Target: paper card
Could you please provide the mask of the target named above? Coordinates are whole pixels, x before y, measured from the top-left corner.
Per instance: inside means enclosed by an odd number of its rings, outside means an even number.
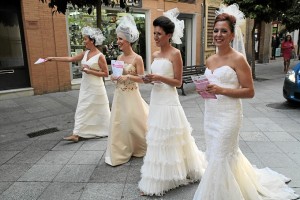
[[[123,73],[124,65],[124,61],[115,60],[111,60],[111,64],[113,75],[113,76],[118,77],[122,75]]]
[[[201,75],[199,76],[191,76],[192,79],[196,87],[196,89],[198,93],[199,94],[200,94],[202,98],[206,99],[208,98],[217,99],[216,95],[212,93],[207,92],[206,89],[208,84],[210,84],[210,83],[206,76],[205,75]]]
[[[33,64],[40,64],[46,62],[46,60],[42,58],[40,58]]]

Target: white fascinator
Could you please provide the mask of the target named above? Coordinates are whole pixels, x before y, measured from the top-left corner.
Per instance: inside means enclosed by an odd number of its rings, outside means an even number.
[[[95,40],[95,46],[101,45],[105,39],[105,38],[102,33],[100,29],[98,28],[94,28],[87,26],[88,27],[83,27],[81,31],[83,36],[89,36],[90,38]]]
[[[180,38],[182,38],[184,34],[183,35],[184,25],[184,21],[182,20],[178,20],[177,18],[179,14],[179,10],[178,8],[174,8],[172,9],[167,11],[163,13],[163,16],[168,17],[175,25],[174,33],[173,34],[172,39],[172,43],[178,44],[182,44],[182,42]]]
[[[137,39],[138,41],[139,36],[139,32],[136,26],[136,24],[134,20],[133,16],[128,14],[128,15],[123,16],[119,21],[119,24],[116,30],[117,35],[122,34],[129,43],[134,43]]]
[[[245,56],[246,56],[244,43],[243,36],[240,26],[244,24],[245,22],[245,18],[244,13],[239,10],[239,6],[236,4],[234,4],[227,6],[221,4],[219,10],[216,11],[216,15],[223,14],[221,13],[226,13],[235,17],[236,18],[235,31],[235,36],[232,45],[233,48],[244,55]]]

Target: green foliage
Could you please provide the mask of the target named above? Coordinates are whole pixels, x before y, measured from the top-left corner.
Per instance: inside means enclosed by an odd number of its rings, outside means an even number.
[[[100,2],[100,4],[104,4],[105,6],[109,6],[113,7],[115,6],[115,2],[111,0],[48,0],[38,0],[44,3],[48,3],[49,7],[53,9],[53,12],[57,12],[65,14],[67,7],[68,4],[72,4],[74,8],[75,7],[81,8],[86,7],[89,9],[87,10],[89,14],[90,14],[95,6]],[[127,13],[129,11],[129,7],[127,4],[126,0],[118,0],[118,1],[120,4],[120,8],[125,9]]]
[[[236,0],[223,0],[224,3],[229,5],[235,3],[239,5],[241,11],[244,12],[245,16],[252,19],[255,19],[256,22],[263,22],[263,21],[267,23],[277,20],[281,20],[282,17],[285,12],[292,7],[293,1],[289,0]]]
[[[282,23],[285,24],[286,28],[289,32],[291,32],[300,28],[300,1],[296,0],[294,0],[293,5],[283,16],[282,19]]]

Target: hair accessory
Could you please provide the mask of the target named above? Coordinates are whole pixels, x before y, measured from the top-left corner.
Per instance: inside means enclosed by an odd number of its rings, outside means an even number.
[[[94,28],[87,26],[88,27],[83,27],[81,31],[83,36],[89,36],[90,38],[95,40],[95,46],[101,45],[105,39],[105,38],[102,33],[100,29],[98,28]]]
[[[134,20],[133,16],[128,14],[128,15],[123,16],[119,21],[119,24],[116,30],[117,35],[121,33],[122,34],[123,34],[125,38],[129,43],[134,43],[137,39],[138,41],[139,36],[139,32],[136,26],[136,24]]]
[[[245,18],[244,13],[239,10],[239,6],[237,4],[233,4],[228,6],[221,4],[219,9],[220,10],[216,11],[216,15],[223,14],[221,13],[226,13],[235,17],[236,18],[235,31],[235,36],[233,40],[232,47],[236,50],[241,53],[246,57],[244,42],[243,35],[240,26],[244,24],[245,22]]]
[[[172,43],[178,44],[182,44],[182,42],[180,38],[184,37],[183,36],[184,25],[184,21],[182,20],[178,20],[177,18],[179,14],[179,10],[178,8],[174,8],[172,9],[167,11],[163,13],[163,16],[168,17],[175,25],[174,33],[173,34],[172,39]]]

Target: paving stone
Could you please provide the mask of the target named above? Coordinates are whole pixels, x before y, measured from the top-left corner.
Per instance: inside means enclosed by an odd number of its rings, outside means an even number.
[[[50,183],[46,182],[16,182],[10,186],[7,190],[0,195],[0,199],[7,200],[31,200],[36,199],[40,196],[43,191],[48,185]]]
[[[297,139],[296,139],[292,136],[286,132],[281,132],[273,131],[271,132],[264,132],[264,133],[270,140],[271,141],[297,141]]]
[[[72,158],[75,153],[75,151],[50,151],[42,157],[37,163],[37,164],[41,164],[58,165],[63,165],[68,163],[71,158]]]
[[[86,184],[87,183],[51,183],[46,189],[43,193],[38,199],[39,200],[78,200],[80,197],[85,188]]]
[[[126,181],[127,174],[129,170],[130,166],[126,165],[116,166],[117,167],[112,167],[106,164],[102,164],[104,165],[98,165],[96,169],[94,171],[91,177],[90,182],[107,183],[125,183]]]
[[[7,162],[7,163],[11,164],[22,163],[35,163],[47,153],[49,151],[22,151]]]
[[[0,195],[2,193],[11,186],[14,182],[0,182]]]
[[[51,150],[66,151],[76,151],[82,146],[83,142],[78,142],[76,143],[68,141],[61,141]]]
[[[95,151],[105,151],[107,146],[107,138],[103,138],[99,139],[94,139],[86,140],[80,148],[79,150],[86,151],[90,151],[88,150]]]
[[[240,135],[244,141],[269,141],[268,137],[265,136],[263,132],[246,132],[242,131],[241,130]]]
[[[22,181],[23,182],[27,181],[32,182],[34,181],[39,182],[39,181],[46,182],[48,181],[49,182],[53,180],[54,178],[60,171],[63,167],[63,165],[33,165],[27,172],[18,179],[18,181]]]
[[[7,151],[20,151],[24,149],[28,146],[34,141],[31,140],[23,140],[19,141],[15,141],[3,143],[0,143],[0,151],[4,150]]]
[[[250,147],[253,152],[264,153],[268,152],[272,153],[277,152],[279,153],[283,151],[279,149],[281,148],[278,148],[275,144],[268,142],[259,141],[251,142],[253,141],[250,141],[246,142],[249,147]]]
[[[123,184],[115,183],[88,183],[80,199],[81,200],[96,200],[94,199],[101,200],[114,200],[121,199],[124,186]]]
[[[259,157],[259,158],[264,165],[265,166],[267,166],[271,168],[290,167],[297,167],[297,166],[296,162],[295,162],[284,153],[273,153],[269,152],[265,153],[260,153],[256,152],[257,157]]]
[[[93,164],[97,165],[99,162],[104,153],[104,151],[77,151],[73,156],[69,162],[67,163],[70,164]]]
[[[279,142],[274,142],[283,152],[290,153],[300,153],[300,142],[296,141],[298,142],[291,142],[277,141]]]
[[[10,159],[20,152],[21,151],[0,151],[0,165],[4,164],[5,163]]]
[[[15,181],[27,171],[33,164],[4,164],[0,166],[0,181]]]
[[[55,176],[54,182],[74,182],[72,183],[81,182],[88,182],[92,174],[96,167],[96,165],[66,165],[59,173],[56,177]]]
[[[51,150],[56,144],[57,146],[58,141],[50,140],[37,140],[35,141],[29,145],[26,149],[23,150],[27,151],[36,151]]]

